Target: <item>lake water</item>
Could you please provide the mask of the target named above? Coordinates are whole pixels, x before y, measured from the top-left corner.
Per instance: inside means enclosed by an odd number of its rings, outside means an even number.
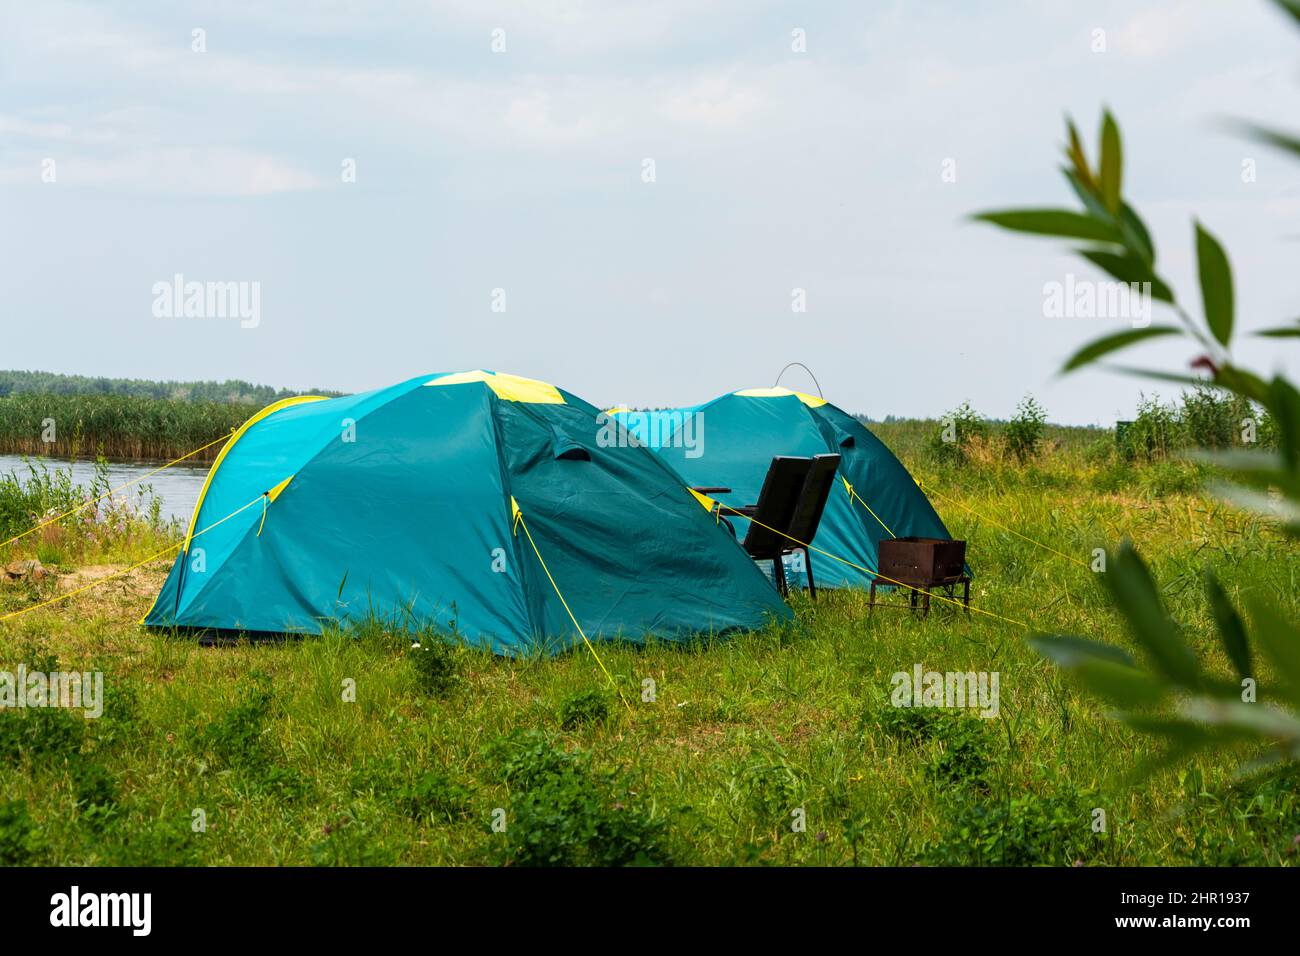
[[[151,487],[155,497],[160,499],[163,518],[174,517],[187,524],[190,518],[210,465],[187,466],[183,463],[171,467],[123,490],[121,494],[134,500],[137,490],[145,485]],[[51,471],[71,469],[73,481],[88,488],[94,476],[94,463],[90,461],[79,461],[69,464],[66,460],[46,459],[30,459],[37,467]],[[109,463],[108,470],[112,488],[139,477],[166,462],[140,464],[122,463]],[[21,483],[30,474],[27,464],[21,456],[0,455],[0,473],[16,472]]]

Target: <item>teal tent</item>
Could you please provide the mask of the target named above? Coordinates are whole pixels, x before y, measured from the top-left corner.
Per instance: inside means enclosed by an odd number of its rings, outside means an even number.
[[[327,622],[354,622],[372,615],[414,626],[432,626],[503,655],[564,650],[582,642],[574,618],[588,639],[682,640],[697,634],[756,628],[790,613],[761,572],[659,456],[623,435],[610,442],[598,409],[549,384],[506,374],[475,372],[421,376],[385,389],[341,398],[296,397],[273,404],[250,419],[223,448],[201,491],[183,548],[145,620],[145,625],[278,633],[319,633]]]
[[[699,406],[646,412],[612,408],[607,414],[670,463],[690,486],[729,487],[732,492],[711,496],[731,508],[755,503],[772,458],[778,455],[807,456],[830,453],[842,455],[836,489],[832,489],[813,546],[850,564],[812,552],[817,586],[861,587],[870,584],[877,567],[878,546],[882,538],[920,536],[947,539],[951,537],[934,508],[897,457],[857,419],[820,398],[778,387],[736,391]],[[793,583],[802,579],[802,556],[787,557],[787,573]],[[723,510],[743,540],[747,521]]]

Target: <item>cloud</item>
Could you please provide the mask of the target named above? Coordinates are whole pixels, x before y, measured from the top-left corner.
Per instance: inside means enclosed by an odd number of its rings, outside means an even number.
[[[1119,32],[1117,50],[1128,55],[1146,57],[1164,57],[1174,52],[1187,43],[1196,33],[1194,18],[1185,16],[1171,5],[1163,4],[1136,14],[1125,23]]]
[[[757,4],[730,0],[659,0],[655,3],[610,2],[606,0],[536,0],[525,5],[512,0],[446,0],[432,7],[434,19],[445,27],[447,21],[483,30],[485,48],[490,29],[505,29],[509,47],[518,50],[532,48],[567,56],[624,56],[693,38],[726,22],[735,28],[737,19],[758,13]]]
[[[675,138],[679,127],[691,126],[699,136],[733,131],[760,118],[778,81],[772,65],[737,65],[702,71],[680,63],[645,75],[627,72],[619,62],[580,69],[576,51],[618,55],[737,14],[731,0],[697,6],[682,0],[646,7],[601,4],[595,0],[556,0],[522,9],[511,3],[450,1],[433,6],[406,4],[407,23],[462,31],[452,42],[458,56],[465,57],[464,30],[483,29],[483,50],[472,68],[443,59],[336,62],[300,50],[297,56],[268,57],[228,24],[209,27],[208,53],[191,52],[184,16],[205,23],[198,8],[183,6],[171,28],[137,25],[125,12],[63,4],[20,16],[8,43],[0,37],[0,52],[22,58],[25,77],[33,84],[89,83],[109,105],[96,116],[89,105],[65,107],[65,115],[44,123],[23,114],[10,119],[33,139],[169,146],[197,151],[216,145],[235,150],[261,151],[264,136],[277,130],[265,118],[283,112],[317,131],[388,144],[402,143],[415,155],[484,149],[505,156],[582,150],[586,160],[601,164]],[[241,3],[224,9],[226,15],[301,34],[312,22],[332,30],[367,17],[365,6],[335,1],[317,18],[314,5],[291,4],[267,19]],[[498,24],[508,31],[511,52],[499,57],[487,52],[487,33]],[[137,157],[104,154],[99,165],[126,170]],[[133,122],[129,130],[103,118],[109,112]],[[268,175],[268,181],[301,183],[300,175]],[[195,102],[203,104],[203,123],[189,112]]]
[[[320,178],[267,154],[236,149],[165,148],[156,150],[121,153],[105,157],[85,154],[62,155],[55,158],[56,185],[99,188],[110,187],[119,190],[165,195],[218,196],[248,197],[320,188],[325,184]],[[40,184],[41,168],[39,161],[24,165],[10,165],[0,170],[0,182],[11,185]]]
[[[661,113],[674,122],[695,125],[716,126],[721,125],[730,126],[755,117],[762,109],[764,98],[755,87],[741,85],[730,74],[714,74],[669,91],[660,108]]]
[[[25,119],[21,117],[0,115],[0,135],[9,135],[36,138],[47,141],[66,141],[74,135],[71,127],[65,123],[42,122]]]

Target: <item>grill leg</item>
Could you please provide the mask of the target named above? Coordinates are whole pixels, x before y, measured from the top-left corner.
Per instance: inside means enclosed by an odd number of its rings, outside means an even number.
[[[816,590],[811,561],[811,555],[806,547],[804,550],[806,572],[810,597],[814,601],[816,598]]]
[[[876,579],[873,577],[871,584],[869,602],[869,615],[873,614],[876,601]]]
[[[927,618],[930,609],[931,597],[931,592],[929,588],[926,588],[924,592],[923,603],[922,618]]]
[[[783,598],[788,598],[788,589],[784,571],[783,556],[778,552],[774,559],[774,576],[777,582],[778,588]]]
[[[968,618],[970,617],[970,580],[967,576],[964,580],[964,600],[965,613]]]

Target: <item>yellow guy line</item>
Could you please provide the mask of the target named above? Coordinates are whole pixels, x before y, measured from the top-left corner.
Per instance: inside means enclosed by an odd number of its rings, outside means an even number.
[[[86,585],[32,606],[0,616],[0,621],[8,620],[68,599],[110,581],[124,576],[179,548],[185,543],[185,538],[175,543],[130,567],[98,579]],[[207,532],[251,507],[264,496],[260,495],[240,508],[196,533],[192,538]]]
[[[213,446],[229,439],[229,433],[155,469],[111,489],[97,497],[84,502],[61,514],[47,520],[16,536],[0,544],[0,548],[5,547],[49,525],[57,522],[124,489],[173,466]]]
[[[848,479],[841,476],[843,484],[851,498],[851,501],[855,499],[861,504],[892,538],[898,537],[858,494],[851,484]]]
[[[523,529],[532,548],[557,595],[581,637],[607,679],[614,688],[630,713],[632,709],[612,676],[601,660],[595,649],[577,620],[540,553],[532,537],[522,513],[512,496],[511,502],[514,509],[514,524]]]
[[[820,554],[892,584],[914,590],[918,589],[860,565],[804,542],[754,519],[733,508],[719,503],[719,507],[745,518],[769,531],[794,542],[801,547]],[[932,597],[991,617],[1029,629],[1029,625],[1024,622],[1009,618],[972,606],[965,605],[961,602],[932,592]]]
[[[1088,563],[1081,559],[1064,553],[1041,542],[1027,536],[995,520],[982,515],[969,506],[946,495],[936,489],[932,485],[926,486],[917,478],[917,484],[925,493],[933,494],[966,510],[983,520],[1028,542],[1084,567],[1089,568]]]

